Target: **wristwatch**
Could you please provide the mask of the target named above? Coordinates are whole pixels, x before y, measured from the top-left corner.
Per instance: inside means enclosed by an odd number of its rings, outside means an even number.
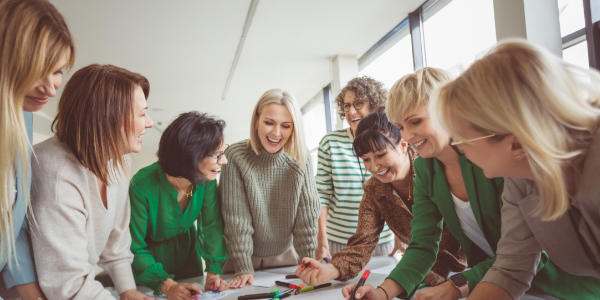
[[[466,279],[463,275],[459,273],[454,275],[450,277],[450,280],[457,289],[459,290],[461,294],[461,298],[464,298],[468,296],[470,292],[469,289],[468,285],[468,281]]]

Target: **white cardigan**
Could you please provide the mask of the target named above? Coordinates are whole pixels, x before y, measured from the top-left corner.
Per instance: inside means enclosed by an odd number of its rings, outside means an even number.
[[[37,225],[32,231],[32,238],[34,253],[40,285],[48,299],[115,299],[95,278],[95,264],[101,266],[111,277],[119,294],[127,290],[136,288],[131,267],[133,256],[130,251],[131,237],[129,231],[130,209],[128,192],[129,180],[124,175],[107,188],[107,210],[103,205],[99,191],[96,176],[80,164],[66,145],[58,141],[55,136],[33,147],[36,158],[32,158],[32,201]]]

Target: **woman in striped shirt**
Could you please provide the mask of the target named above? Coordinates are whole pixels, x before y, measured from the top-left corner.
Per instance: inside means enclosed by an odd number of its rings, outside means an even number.
[[[331,259],[332,255],[346,247],[348,239],[356,233],[358,218],[358,210],[363,194],[363,184],[370,176],[362,164],[361,160],[354,155],[352,148],[354,133],[360,121],[371,112],[385,103],[387,96],[387,92],[382,83],[369,77],[364,76],[352,79],[342,90],[336,98],[339,114],[342,119],[346,119],[350,127],[345,129],[333,131],[325,135],[319,144],[318,161],[318,167],[316,182],[321,203],[321,214],[319,218],[318,245],[315,255],[317,261]],[[379,241],[373,255],[378,256],[396,252],[397,248],[394,248],[394,236],[386,224],[380,235]]]

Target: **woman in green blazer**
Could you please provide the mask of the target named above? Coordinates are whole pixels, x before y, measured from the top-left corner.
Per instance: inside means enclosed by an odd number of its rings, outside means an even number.
[[[383,284],[376,289],[369,285],[364,286],[357,291],[356,299],[390,299],[412,293],[435,263],[443,220],[466,254],[470,269],[458,274],[439,286],[421,291],[414,299],[457,299],[466,297],[494,263],[497,244],[501,236],[501,217],[503,178],[487,179],[480,168],[470,162],[449,144],[449,136],[431,120],[427,105],[431,92],[451,79],[442,69],[424,68],[402,78],[391,88],[386,108],[388,115],[402,131],[404,137],[421,155],[414,162],[415,171],[412,231],[412,239],[402,259]],[[562,299],[587,299],[600,293],[600,286],[595,281],[571,275],[558,268],[543,254],[532,285],[546,293]],[[344,288],[343,293],[347,300],[355,287],[351,285]]]
[[[225,122],[194,111],[182,114],[171,123],[162,134],[157,155],[159,161],[138,171],[130,183],[131,218],[130,229],[132,239],[131,250],[134,255],[132,266],[135,282],[153,289],[156,295],[164,293],[169,300],[192,300],[192,291],[199,293],[199,287],[188,283],[177,284],[176,280],[192,277],[203,276],[203,259],[206,263],[207,276],[205,290],[225,290],[229,288],[229,284],[221,279],[219,274],[223,273],[221,265],[227,258],[227,251],[223,235],[223,223],[219,204],[216,178],[222,165],[227,163],[223,133]]]

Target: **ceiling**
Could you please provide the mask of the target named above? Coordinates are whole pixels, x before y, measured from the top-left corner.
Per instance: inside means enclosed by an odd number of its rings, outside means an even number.
[[[337,54],[360,56],[420,5],[425,0],[260,0],[226,99],[221,99],[250,5],[250,0],[180,0],[174,1],[118,0],[86,1],[76,0],[50,0],[65,17],[76,42],[77,52],[75,70],[92,63],[111,64],[142,74],[149,79],[151,86],[148,102],[149,112],[158,129],[162,129],[181,112],[196,110],[218,116],[227,122],[226,137],[228,144],[248,138],[251,112],[258,98],[268,89],[281,88],[294,94],[301,106],[331,81],[330,61]],[[149,130],[144,137],[144,157],[152,162],[160,136],[160,130]],[[46,106],[40,115],[50,119],[56,114],[57,98]],[[46,123],[40,122],[35,130],[42,134],[48,134]]]

